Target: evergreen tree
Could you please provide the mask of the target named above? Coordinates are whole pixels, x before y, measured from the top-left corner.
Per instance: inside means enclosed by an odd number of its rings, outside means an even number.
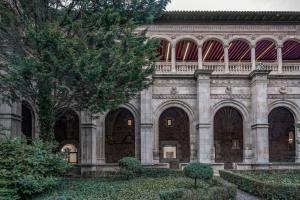
[[[38,113],[40,125],[40,133],[43,139],[51,141],[53,134],[53,129],[56,119],[70,108],[80,110],[88,110],[93,114],[117,107],[118,105],[126,102],[144,88],[148,87],[152,80],[147,77],[152,74],[156,55],[157,41],[146,38],[146,25],[152,23],[155,18],[159,16],[166,6],[169,0],[21,0],[1,0],[0,5],[0,59],[1,67],[0,88],[4,100],[11,102],[17,101],[23,98],[28,100],[34,104]]]

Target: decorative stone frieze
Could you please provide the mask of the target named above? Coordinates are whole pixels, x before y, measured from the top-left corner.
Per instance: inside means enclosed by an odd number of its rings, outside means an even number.
[[[195,99],[197,98],[197,94],[153,94],[152,97],[154,99]]]

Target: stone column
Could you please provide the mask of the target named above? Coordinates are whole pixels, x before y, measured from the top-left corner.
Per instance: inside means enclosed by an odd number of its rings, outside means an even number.
[[[225,69],[225,73],[229,73],[229,50],[227,49],[229,49],[228,45],[224,45],[224,55]]]
[[[5,134],[6,134],[11,137],[20,137],[22,136],[21,127],[22,120],[21,111],[21,104],[20,102],[16,102],[11,105],[1,103],[0,106],[0,124],[5,130],[4,129]]]
[[[199,45],[198,48],[198,69],[203,69],[203,65],[202,50],[202,45]]]
[[[172,47],[171,54],[171,71],[174,72],[176,71],[176,48],[174,47]]]
[[[256,68],[256,45],[251,45],[251,62],[252,70],[253,72]]]
[[[278,68],[278,73],[282,73],[282,67],[283,63],[282,58],[282,45],[278,45],[277,48],[277,54]]]
[[[212,71],[204,70],[198,70],[195,72],[195,76],[197,79],[197,92],[198,114],[198,123],[197,127],[198,135],[197,139],[199,140],[197,141],[198,147],[198,161],[204,163],[211,163],[211,156],[213,145],[213,136],[211,130],[211,116],[210,103],[209,105],[210,99],[210,77],[212,73]]]
[[[255,155],[254,155],[256,163],[269,163],[269,147],[268,142],[269,144],[268,133],[268,114],[267,91],[267,84],[268,82],[267,75],[271,72],[267,70],[255,70],[250,73],[251,83],[251,94],[252,122],[251,126],[253,137],[253,144],[255,149],[254,151]]]
[[[152,165],[153,163],[153,139],[154,141],[153,133],[153,129],[152,108],[152,86],[149,87],[149,88],[142,91],[141,94],[141,163],[144,165]]]
[[[97,132],[95,120],[93,120],[92,115],[86,111],[82,111],[80,114],[81,123],[80,126],[80,131],[81,151],[81,172],[90,171],[95,171],[96,169],[97,158],[96,157],[96,134]]]
[[[106,160],[105,162],[105,115],[100,115],[96,121],[97,121],[96,134],[97,142],[96,147],[97,145],[97,164],[105,164]]]

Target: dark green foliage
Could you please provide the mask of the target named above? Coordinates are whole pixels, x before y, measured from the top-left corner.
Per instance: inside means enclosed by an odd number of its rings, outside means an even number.
[[[142,168],[141,164],[139,160],[133,157],[125,157],[121,159],[118,162],[122,174],[126,175],[127,180],[130,180],[128,179],[133,177],[133,176],[141,173]]]
[[[213,175],[213,170],[211,166],[207,164],[199,163],[195,162],[187,165],[184,169],[184,173],[187,177],[195,179],[194,180],[194,186],[197,187],[197,179],[209,180],[212,179]]]
[[[14,191],[22,197],[27,197],[33,194],[42,192],[50,187],[54,186],[58,183],[58,179],[54,177],[61,175],[69,166],[64,160],[62,155],[53,153],[53,145],[49,143],[44,143],[38,140],[33,141],[31,145],[28,145],[20,140],[16,139],[4,139],[0,141],[0,180],[10,183],[6,186],[14,195]],[[0,185],[4,183],[0,181]]]
[[[159,193],[160,199],[161,200],[179,200],[183,198],[185,190],[182,188],[175,188],[177,189],[164,190]]]
[[[206,195],[203,195],[202,198],[204,200],[233,200],[236,198],[237,188],[235,185],[228,182],[218,177],[215,177],[212,179],[212,183],[213,187],[209,188]]]
[[[0,76],[0,86],[1,96],[10,103],[21,99],[26,99],[36,106],[40,124],[39,125],[41,138],[47,141],[53,139],[53,129],[55,121],[62,114],[70,109],[79,110],[86,110],[92,113],[97,113],[112,109],[123,103],[127,102],[140,91],[148,87],[152,81],[149,77],[153,71],[156,58],[156,50],[159,44],[156,40],[146,39],[146,30],[137,30],[138,25],[151,23],[165,8],[169,0],[107,0],[103,1],[75,0],[66,1],[62,0],[17,0],[13,1],[3,0],[0,4],[0,45],[6,48],[0,48],[0,56],[1,70],[5,70],[5,75]]]
[[[143,168],[142,171],[142,176],[149,177],[165,177],[169,176],[176,177],[183,176],[183,172],[181,170],[177,170],[168,168]]]
[[[282,181],[274,181],[275,174],[285,173],[285,170],[275,170],[274,172],[270,171],[255,171],[251,172],[227,171],[220,171],[220,176],[226,180],[233,183],[237,185],[239,189],[253,194],[263,198],[273,200],[279,199],[283,199],[290,200],[288,199],[299,200],[300,198],[299,192],[300,190],[300,185],[295,178],[296,182],[294,183],[286,183]],[[265,173],[265,179],[260,181],[260,177],[256,177],[255,173]],[[291,176],[299,176],[300,172],[298,171],[290,171]],[[252,173],[255,175],[250,176],[246,174]],[[266,178],[270,176],[272,178]]]

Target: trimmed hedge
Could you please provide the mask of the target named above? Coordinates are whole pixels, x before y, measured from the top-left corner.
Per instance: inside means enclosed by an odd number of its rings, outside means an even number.
[[[228,181],[237,185],[239,189],[269,200],[279,199],[288,200],[300,200],[300,185],[285,184],[279,183],[266,183],[262,181],[256,180],[252,178],[247,177],[241,174],[234,173],[233,171],[227,171],[223,170],[225,171],[220,171],[220,176],[224,179]]]
[[[214,177],[211,182],[211,187],[208,189],[204,191],[200,189],[184,189],[180,188],[163,191],[160,192],[160,199],[163,200],[183,200],[187,199],[192,200],[236,200],[237,186],[224,180],[219,177]]]
[[[178,188],[174,189],[166,190],[160,192],[159,197],[160,195],[160,200],[181,200],[183,198],[185,191],[183,188]]]
[[[166,177],[170,176],[175,177],[183,176],[183,172],[181,170],[177,170],[168,168],[143,168],[142,171],[142,176],[146,177],[150,177],[154,178],[159,177]]]
[[[209,189],[207,195],[201,199],[205,200],[236,200],[237,186],[224,180],[219,177],[215,177],[211,180],[213,180],[213,184],[214,186]]]

